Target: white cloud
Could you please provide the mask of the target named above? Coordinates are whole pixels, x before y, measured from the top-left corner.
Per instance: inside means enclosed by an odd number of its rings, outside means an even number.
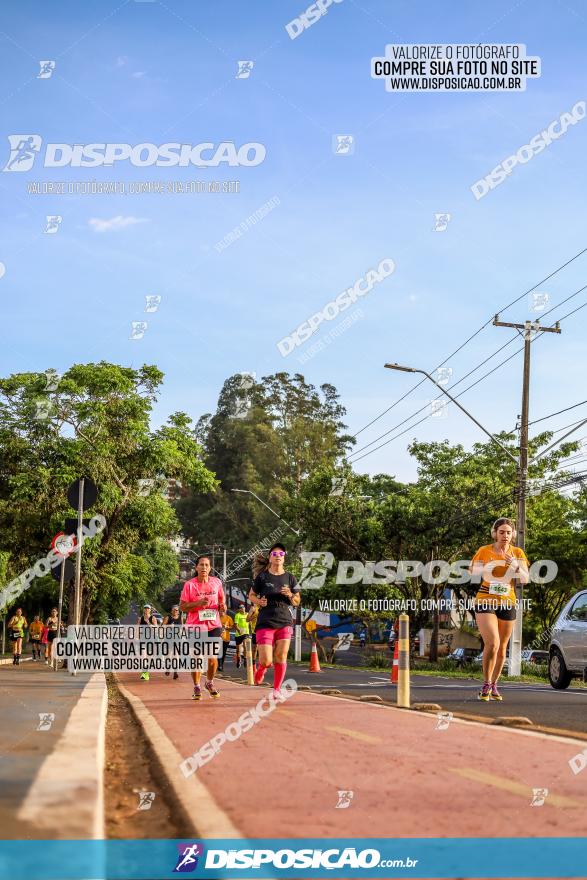
[[[126,56],[119,56],[117,59],[116,63],[116,67],[120,68],[126,65],[128,61],[128,57]]]
[[[132,73],[132,77],[137,79],[146,76],[146,71],[137,71]]]
[[[110,219],[91,218],[88,222],[95,232],[103,232],[117,230],[130,226],[142,223],[148,222],[147,218],[139,218],[132,216],[126,216],[118,215]]]

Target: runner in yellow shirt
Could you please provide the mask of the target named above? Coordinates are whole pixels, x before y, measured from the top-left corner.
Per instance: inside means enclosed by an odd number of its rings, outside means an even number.
[[[226,611],[220,615],[220,619],[222,627],[221,637],[223,642],[222,649],[222,655],[218,667],[219,671],[223,671],[224,662],[230,642],[230,632],[234,627],[234,623],[232,618]]]
[[[510,519],[502,517],[496,520],[492,528],[493,544],[481,547],[473,558],[470,570],[473,575],[482,578],[475,600],[475,617],[483,643],[483,686],[477,697],[483,701],[503,699],[497,688],[497,684],[505,659],[508,644],[512,634],[516,618],[514,578],[524,584],[529,582],[528,561],[524,551],[511,543],[516,537],[515,523]]]
[[[34,662],[40,660],[41,656],[41,647],[42,643],[41,641],[44,627],[39,615],[35,615],[34,619],[29,628],[29,636],[32,646],[32,659]]]

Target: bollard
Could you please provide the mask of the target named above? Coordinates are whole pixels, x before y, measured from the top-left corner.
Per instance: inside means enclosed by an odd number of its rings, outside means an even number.
[[[251,638],[248,634],[244,640],[245,656],[247,675],[247,685],[254,686],[254,677],[253,664],[252,649]]]
[[[397,706],[405,708],[410,708],[410,681],[409,658],[409,618],[407,614],[402,613],[399,618],[399,648],[398,652],[399,656],[398,681],[397,690]]]

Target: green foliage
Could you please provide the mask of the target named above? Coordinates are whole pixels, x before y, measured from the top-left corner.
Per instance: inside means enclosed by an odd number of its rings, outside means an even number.
[[[56,390],[46,393],[46,374],[31,373],[17,374],[0,381],[0,552],[6,557],[4,583],[47,554],[52,537],[63,528],[64,517],[74,515],[66,499],[66,487],[79,476],[88,476],[99,486],[99,497],[95,508],[84,515],[102,513],[108,525],[103,534],[85,543],[82,556],[83,620],[91,619],[95,613],[117,616],[125,610],[131,598],[156,595],[178,575],[175,555],[165,540],[174,536],[181,530],[174,509],[162,493],[170,477],[179,480],[194,492],[214,492],[218,482],[205,466],[190,419],[182,412],[171,417],[166,425],[153,432],[150,426],[151,412],[164,376],[154,365],[133,369],[102,362],[71,367],[59,380]],[[49,419],[35,419],[38,400],[50,400]],[[56,581],[47,580],[43,587],[53,593],[55,603]]]

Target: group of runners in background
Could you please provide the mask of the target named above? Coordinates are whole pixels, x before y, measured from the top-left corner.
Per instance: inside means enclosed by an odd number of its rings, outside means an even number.
[[[22,655],[23,641],[25,637],[25,632],[28,628],[30,642],[32,647],[32,660],[38,662],[43,654],[46,664],[51,664],[53,643],[58,634],[59,627],[58,610],[54,608],[44,624],[40,619],[40,615],[36,615],[29,627],[21,608],[17,608],[12,617],[8,620],[7,627],[8,634],[13,647],[13,665],[19,665]]]

